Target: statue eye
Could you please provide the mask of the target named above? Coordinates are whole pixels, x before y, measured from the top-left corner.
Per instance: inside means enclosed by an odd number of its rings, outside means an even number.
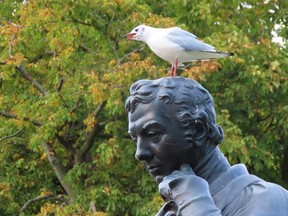
[[[149,131],[147,134],[150,139],[154,142],[158,142],[159,141],[161,137],[161,133],[154,131]]]
[[[137,136],[133,133],[132,132],[128,132],[132,141],[136,143],[137,143]]]

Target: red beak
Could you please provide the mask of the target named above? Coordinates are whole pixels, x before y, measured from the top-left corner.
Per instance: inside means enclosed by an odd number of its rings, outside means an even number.
[[[127,40],[133,40],[135,35],[137,34],[135,33],[128,33],[126,34],[122,37],[126,37]]]

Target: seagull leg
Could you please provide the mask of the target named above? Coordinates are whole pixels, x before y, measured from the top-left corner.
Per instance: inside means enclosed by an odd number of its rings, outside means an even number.
[[[172,63],[171,71],[170,76],[175,76],[175,72],[176,74],[175,70],[176,70],[174,63]]]
[[[175,64],[172,65],[172,76],[176,76],[177,69],[178,65],[179,61],[178,63],[178,58],[176,58]]]
[[[178,58],[177,57],[175,63],[176,64],[172,63],[172,70],[170,76],[176,76],[176,73],[179,61],[178,62]]]

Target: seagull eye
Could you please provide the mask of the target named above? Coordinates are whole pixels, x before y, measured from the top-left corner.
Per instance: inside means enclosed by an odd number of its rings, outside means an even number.
[[[135,32],[138,32],[138,29],[135,29]]]

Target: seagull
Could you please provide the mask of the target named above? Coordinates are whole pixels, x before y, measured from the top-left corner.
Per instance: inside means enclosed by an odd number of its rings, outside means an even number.
[[[155,28],[150,26],[144,25],[140,25],[136,27],[130,32],[124,35],[128,40],[132,40],[141,41],[147,44],[154,53],[161,58],[171,63],[172,67],[171,76],[176,76],[176,71],[178,66],[183,65],[182,63],[187,62],[198,60],[203,60],[219,58],[225,57],[234,55],[233,53],[225,52],[219,52],[212,46],[197,39],[195,35],[178,27],[164,28]]]

